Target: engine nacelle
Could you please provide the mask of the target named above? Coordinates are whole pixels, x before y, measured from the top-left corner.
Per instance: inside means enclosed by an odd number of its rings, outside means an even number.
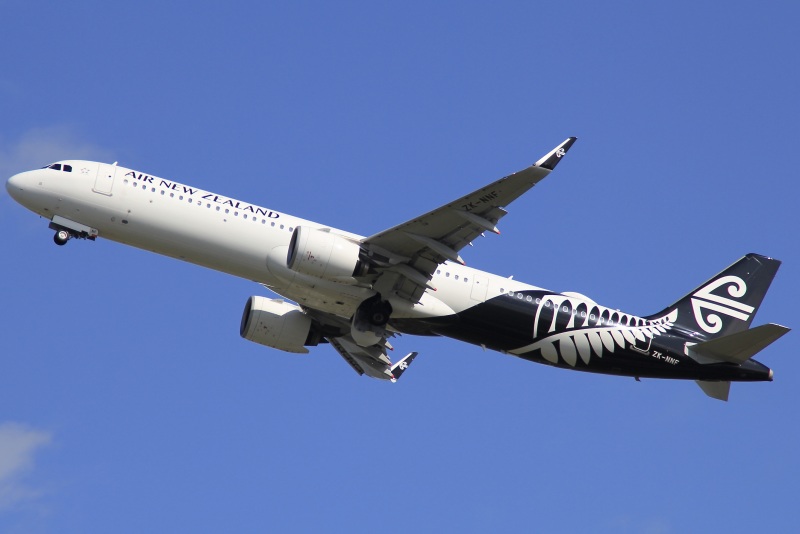
[[[242,318],[240,330],[241,337],[260,344],[288,352],[299,353],[309,353],[304,345],[317,344],[313,342],[312,321],[310,317],[303,313],[300,307],[279,299],[270,299],[258,296],[251,296],[247,302]]]
[[[363,269],[363,265],[359,258],[361,250],[358,244],[330,232],[313,229],[308,227],[298,226],[294,231],[290,242],[287,257],[287,264],[288,268],[300,273],[332,281],[351,284],[355,282],[354,276],[360,274]]]

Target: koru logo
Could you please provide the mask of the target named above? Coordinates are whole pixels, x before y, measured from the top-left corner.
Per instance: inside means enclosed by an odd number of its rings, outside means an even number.
[[[405,361],[403,361],[398,364],[398,368],[401,370],[406,370],[408,367],[408,363]]]
[[[732,299],[714,294],[714,291],[727,286],[727,292],[732,298],[741,299],[746,294],[747,288],[746,283],[738,276],[725,276],[710,283],[696,292],[691,300],[695,319],[697,323],[705,332],[713,334],[722,331],[723,321],[718,313],[737,319],[745,321],[749,319],[754,310],[752,306],[747,305]]]
[[[560,158],[564,156],[566,152],[564,148],[560,148],[555,152],[556,157]]]

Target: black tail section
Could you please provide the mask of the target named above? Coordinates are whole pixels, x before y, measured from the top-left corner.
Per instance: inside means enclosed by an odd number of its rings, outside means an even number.
[[[702,339],[710,340],[743,331],[748,329],[781,263],[777,260],[752,253],[745,256],[695,290],[652,318],[660,317],[676,309],[678,313],[674,326],[698,333]]]

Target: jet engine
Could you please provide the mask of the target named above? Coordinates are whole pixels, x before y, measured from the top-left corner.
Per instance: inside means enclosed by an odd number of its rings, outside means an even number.
[[[280,299],[270,299],[258,296],[252,296],[248,300],[243,313],[240,330],[241,337],[260,344],[288,352],[299,353],[309,353],[304,345],[318,345],[321,335],[314,326],[310,317],[302,312],[299,306],[294,305]]]
[[[360,259],[361,250],[358,244],[332,232],[299,226],[294,231],[288,248],[287,261],[288,268],[296,272],[340,283],[355,283],[354,277],[361,274],[366,270],[366,266]]]

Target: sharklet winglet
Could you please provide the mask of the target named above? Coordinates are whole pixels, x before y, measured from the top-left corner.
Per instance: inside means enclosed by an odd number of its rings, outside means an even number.
[[[390,367],[391,380],[394,384],[407,369],[418,354],[417,352],[411,352],[405,356],[393,365]]]
[[[534,166],[546,169],[552,171],[566,154],[567,152],[577,139],[576,137],[570,137],[534,164]]]

